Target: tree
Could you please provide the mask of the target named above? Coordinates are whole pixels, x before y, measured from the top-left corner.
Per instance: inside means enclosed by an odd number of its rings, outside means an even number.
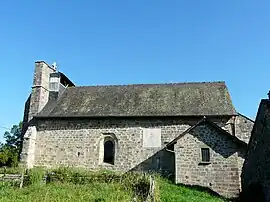
[[[20,122],[19,125],[13,125],[13,126],[10,131],[11,132],[6,131],[4,135],[4,137],[6,141],[6,145],[11,148],[19,152],[21,148],[21,138],[22,132],[21,134],[22,126],[22,122]]]
[[[18,165],[19,160],[19,156],[22,146],[22,122],[21,122],[17,125],[13,125],[13,126],[10,131],[7,131],[4,133],[5,143],[1,143],[0,148],[0,166],[6,166],[13,167]]]

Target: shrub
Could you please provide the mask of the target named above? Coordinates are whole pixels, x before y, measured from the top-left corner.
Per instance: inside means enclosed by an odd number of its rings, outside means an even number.
[[[28,170],[24,179],[24,186],[33,185],[40,185],[44,179],[45,175],[45,173],[46,173],[44,169],[40,168],[35,168]]]

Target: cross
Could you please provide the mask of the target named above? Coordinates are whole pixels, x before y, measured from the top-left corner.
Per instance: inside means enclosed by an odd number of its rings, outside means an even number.
[[[52,65],[53,68],[56,69],[57,69],[57,65],[55,61]]]

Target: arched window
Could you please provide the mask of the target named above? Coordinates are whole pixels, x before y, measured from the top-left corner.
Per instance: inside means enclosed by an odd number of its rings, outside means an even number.
[[[115,145],[113,140],[109,138],[105,138],[104,141],[104,157],[103,162],[105,163],[114,164],[115,149]]]
[[[105,163],[109,164],[114,165],[116,160],[116,156],[118,145],[118,140],[115,135],[116,134],[110,133],[103,133],[103,135],[101,139],[100,138],[99,149],[99,164]]]

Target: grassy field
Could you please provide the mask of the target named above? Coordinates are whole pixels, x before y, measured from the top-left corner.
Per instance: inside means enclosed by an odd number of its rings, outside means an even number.
[[[206,192],[199,191],[191,189],[186,187],[180,186],[175,185],[164,180],[161,180],[159,183],[160,194],[160,198],[162,202],[221,202],[225,201],[221,199],[213,196]]]
[[[0,189],[0,201],[3,202],[44,202],[74,201],[83,202],[81,201],[100,202],[128,202],[132,201],[132,193],[124,190],[121,184],[117,184],[95,183],[88,185],[78,185],[67,183],[53,183],[45,185],[33,185],[26,187],[22,189],[14,188],[4,188]],[[160,200],[163,202],[222,202],[223,200],[212,196],[208,193],[192,190],[188,188],[176,186],[167,182],[159,183],[160,192],[159,190]]]
[[[121,184],[114,184],[96,183],[89,185],[81,185],[53,183],[51,184],[36,186],[31,186],[21,189],[7,188],[9,189],[1,189],[0,194],[0,201],[3,202],[49,202],[56,202],[63,201],[68,202],[68,201],[72,202],[76,201],[80,202],[84,201],[103,202],[111,202],[115,201],[124,202],[132,200],[131,195],[132,194],[122,190]]]
[[[33,172],[31,178],[31,183],[21,189],[12,186],[6,183],[0,183],[0,202],[33,202],[37,201],[42,202],[78,201],[79,202],[83,201],[96,202],[131,202],[134,195],[134,187],[141,179],[139,181],[136,179],[137,175],[126,176],[126,182],[120,183],[116,181],[112,182],[104,182],[103,180],[85,181],[80,180],[82,175],[93,176],[95,175],[93,173],[89,174],[85,171],[80,173],[67,170],[69,171],[61,171],[57,173],[60,180],[51,182],[47,184],[41,184],[40,181],[42,175],[38,174],[40,172]],[[222,199],[212,196],[208,193],[191,189],[181,186],[175,185],[157,176],[156,185],[157,185],[156,196],[157,201],[166,202],[222,202]],[[73,176],[71,181],[69,178]]]

